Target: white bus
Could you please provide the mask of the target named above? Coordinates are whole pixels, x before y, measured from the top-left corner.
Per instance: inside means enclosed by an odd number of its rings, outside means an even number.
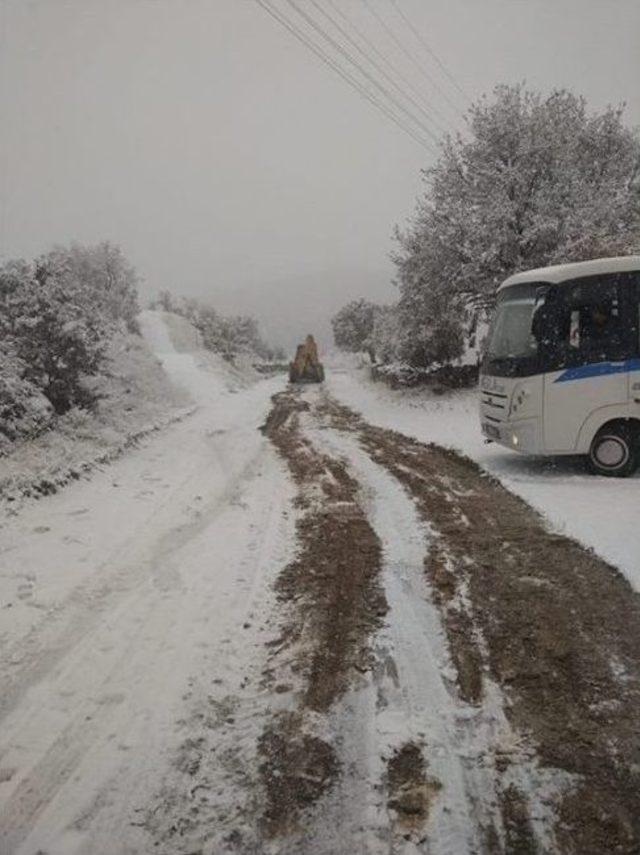
[[[487,439],[523,453],[545,455],[585,455],[593,472],[619,477],[631,474],[640,462],[640,255],[553,266],[519,273],[506,280],[498,290],[496,310],[484,351],[480,379],[482,430]]]

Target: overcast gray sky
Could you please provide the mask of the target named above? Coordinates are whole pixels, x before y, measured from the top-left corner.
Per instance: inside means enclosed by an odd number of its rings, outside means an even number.
[[[303,46],[253,0],[1,0],[1,254],[31,257],[58,242],[111,240],[120,244],[144,277],[149,294],[163,288],[206,298],[225,310],[257,313],[273,334],[326,328],[326,316],[352,296],[392,299],[391,230],[409,216],[420,188],[419,170],[430,163],[433,155],[394,125]],[[543,91],[564,85],[585,95],[594,109],[626,100],[628,122],[640,125],[640,0],[394,0],[472,100],[498,83],[524,80]],[[337,20],[341,11],[405,77],[430,116],[445,115],[454,127],[462,122],[442,93],[456,104],[456,91],[388,0],[315,0]],[[268,0],[311,33],[288,0]],[[294,2],[329,29],[313,0]],[[439,83],[434,90],[420,66]]]

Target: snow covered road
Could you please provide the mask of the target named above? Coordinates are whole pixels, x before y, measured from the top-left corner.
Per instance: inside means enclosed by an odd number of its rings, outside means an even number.
[[[2,640],[0,715],[0,852],[5,853],[145,852],[149,843],[145,832],[129,823],[134,809],[148,807],[182,737],[177,725],[197,676],[214,670],[222,685],[234,682],[239,663],[252,660],[254,635],[241,631],[245,622],[259,623],[274,573],[287,557],[288,536],[281,514],[291,492],[281,463],[257,429],[269,409],[271,396],[283,381],[267,381],[244,388],[218,368],[208,373],[192,353],[175,353],[159,330],[147,331],[174,375],[187,380],[200,405],[197,413],[93,477],[29,507],[3,527],[0,579],[0,636]]]
[[[640,839],[637,733],[640,728],[640,602],[623,577],[592,553],[550,528],[532,509],[467,459],[384,427],[398,413],[373,404],[348,375],[332,375],[325,387],[287,388],[283,377],[258,380],[201,350],[196,332],[178,317],[146,313],[142,327],[171,378],[190,391],[198,409],[103,470],[2,520],[0,566],[0,855],[217,855],[223,853],[450,855],[525,852],[596,853],[637,851]],[[338,402],[350,395],[373,410],[368,420]],[[447,429],[430,415],[434,439]]]

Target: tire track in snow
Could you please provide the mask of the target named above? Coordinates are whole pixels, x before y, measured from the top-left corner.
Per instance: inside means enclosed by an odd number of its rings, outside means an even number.
[[[150,545],[139,532],[118,545],[103,561],[86,581],[74,589],[66,601],[62,603],[24,638],[5,650],[4,665],[0,678],[3,688],[0,700],[0,721],[18,705],[27,691],[45,677],[94,630],[102,619],[129,598],[139,596],[139,588],[152,576],[161,588],[177,583],[171,567],[173,555],[214,521],[217,514],[223,512],[230,499],[257,466],[264,451],[263,447],[228,480],[222,492],[192,518],[186,517],[164,531],[156,543]],[[149,523],[167,510],[175,518],[177,504],[185,513],[198,486],[206,484],[208,472],[213,475],[214,470],[201,463],[197,470],[190,471],[175,490],[156,506],[148,518]]]
[[[27,716],[18,713],[3,736],[22,759],[23,768],[12,780],[12,793],[4,802],[0,816],[2,854],[23,852],[27,855],[40,845],[52,853],[76,851],[108,852],[114,824],[123,826],[116,839],[144,850],[144,833],[125,822],[133,807],[169,760],[168,751],[176,736],[176,721],[183,717],[178,711],[188,706],[196,682],[210,682],[209,692],[235,678],[244,662],[251,661],[256,643],[251,632],[239,641],[232,640],[254,610],[257,622],[263,620],[260,603],[255,603],[282,559],[276,524],[282,500],[273,483],[275,457],[265,445],[269,458],[251,462],[251,472],[227,494],[225,508],[214,507],[212,516],[207,516],[170,554],[172,562],[178,555],[183,567],[183,586],[166,590],[149,580],[137,597],[121,605],[89,640],[89,646],[77,646],[63,668],[36,690],[42,701],[32,705]],[[220,543],[226,529],[226,542],[215,563],[220,573],[212,575],[201,557]],[[184,803],[179,801],[167,815],[179,821]],[[184,738],[190,739],[200,723],[195,719]],[[55,700],[52,712],[46,711],[48,697]],[[246,539],[242,529],[253,529],[253,538]]]
[[[147,831],[155,852],[176,855],[201,851],[214,853],[226,851],[261,852],[257,822],[260,810],[256,751],[259,733],[275,700],[262,684],[268,645],[278,629],[271,624],[275,610],[273,584],[279,569],[292,558],[294,522],[288,510],[292,497],[283,467],[279,473],[287,487],[274,493],[272,477],[262,478],[259,488],[264,498],[259,505],[250,500],[245,509],[254,535],[237,570],[244,585],[236,588],[229,605],[235,619],[217,649],[214,668],[198,668],[191,664],[192,673],[182,715],[177,725],[181,739],[171,756],[171,767],[156,785],[154,798],[140,811],[141,824]],[[238,496],[238,502],[244,505],[248,497]]]
[[[485,714],[457,701],[454,675],[438,613],[431,602],[424,575],[424,559],[428,549],[428,536],[411,501],[397,481],[363,452],[356,439],[331,430],[314,428],[308,418],[305,431],[316,446],[335,457],[343,458],[360,484],[369,518],[383,546],[383,584],[390,609],[383,628],[377,632],[374,649],[377,662],[372,681],[362,689],[355,689],[334,717],[332,729],[341,732],[346,756],[343,763],[348,770],[334,805],[359,803],[365,817],[369,814],[369,828],[361,816],[342,810],[343,838],[360,840],[364,851],[374,853],[410,851],[412,846],[428,839],[428,851],[437,855],[454,855],[481,851],[481,813],[474,801],[465,769],[469,757],[476,757],[483,747],[482,724],[477,720]],[[393,835],[394,818],[387,813],[385,791],[380,789],[386,766],[374,757],[389,760],[394,750],[413,740],[422,745],[429,772],[444,786],[436,797],[425,828],[411,841],[404,841],[402,831]],[[483,774],[485,792],[494,790],[491,769]],[[315,844],[312,851],[330,853],[331,847]],[[328,816],[322,817],[323,824],[331,822]],[[348,747],[352,737],[356,744]]]
[[[487,740],[487,753],[496,770],[499,815],[493,827],[487,826],[486,851],[599,852],[636,852],[639,832],[637,743],[639,650],[637,629],[640,618],[638,599],[617,571],[571,539],[550,532],[540,516],[468,459],[435,445],[425,445],[393,431],[373,427],[352,412],[327,398],[321,408],[333,425],[356,436],[365,451],[399,480],[414,501],[421,519],[434,528],[436,559],[426,567],[452,650],[457,648],[460,633],[477,648],[481,681],[476,702],[486,708],[490,701],[504,723],[494,740]],[[462,628],[457,619],[461,606],[470,620]],[[618,629],[621,619],[629,630],[622,635]]]
[[[387,607],[380,588],[380,544],[360,504],[358,485],[338,459],[322,453],[300,433],[300,416],[309,408],[299,388],[276,395],[264,429],[287,464],[298,489],[295,503],[301,512],[295,527],[300,546],[295,559],[282,569],[275,586],[283,608],[278,650],[273,652],[266,675],[268,685],[282,692],[287,705],[267,721],[260,741],[261,765],[265,803],[261,826],[268,851],[305,851],[305,829],[310,815],[335,784],[340,772],[332,740],[320,733],[329,711],[347,691],[356,673],[371,668],[371,636],[381,623]],[[321,832],[326,839],[331,833],[330,827]]]
[[[431,672],[446,690],[441,697],[446,705],[447,693],[453,706],[449,716],[439,707],[431,737],[436,742],[435,753],[445,776],[447,755],[459,768],[457,797],[467,805],[468,827],[462,809],[457,830],[440,821],[443,814],[449,814],[446,788],[435,796],[430,824],[423,844],[411,842],[424,852],[512,852],[514,846],[526,846],[532,851],[554,851],[554,803],[572,781],[569,775],[540,765],[533,744],[512,728],[505,714],[508,702],[483,664],[483,693],[468,703],[454,662],[448,624],[445,631],[435,590],[431,590],[425,568],[432,542],[438,550],[440,542],[419,513],[420,507],[402,480],[372,453],[370,444],[361,445],[359,430],[368,427],[320,393],[307,423],[316,441],[342,455],[362,484],[370,484],[371,519],[379,535],[395,544],[400,556],[418,529],[426,539],[422,548],[415,551],[410,561],[395,561],[396,573],[385,574],[386,592],[392,608],[384,632],[394,636],[384,644],[387,649],[404,648],[407,663],[414,663],[413,670],[405,663],[406,681],[404,688],[405,706],[413,707],[412,692],[430,681],[418,651],[434,651]],[[381,669],[397,690],[401,683],[395,658],[391,668]],[[433,693],[426,693],[422,706],[414,705],[430,721]],[[357,734],[358,716],[351,716],[351,725],[341,722],[335,727]],[[474,641],[486,662],[483,638],[479,634]],[[391,851],[406,851],[397,838],[391,841]],[[398,497],[398,512],[389,494],[395,490]],[[426,760],[432,764],[425,732]],[[444,738],[437,727],[445,721]],[[464,520],[455,518],[455,525],[464,526]],[[463,586],[458,596],[465,598]]]

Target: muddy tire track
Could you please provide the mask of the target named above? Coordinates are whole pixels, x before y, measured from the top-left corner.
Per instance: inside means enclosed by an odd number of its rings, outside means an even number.
[[[303,813],[329,789],[340,768],[334,747],[314,731],[317,714],[326,713],[360,673],[370,670],[372,664],[371,637],[380,626],[388,608],[380,583],[381,545],[361,505],[358,484],[347,471],[344,462],[318,451],[301,431],[300,416],[310,409],[297,390],[288,390],[273,397],[273,407],[263,429],[287,464],[298,490],[296,502],[300,515],[296,525],[299,555],[282,571],[274,587],[285,610],[281,633],[265,682],[273,688],[290,682],[299,684],[296,713],[276,714],[266,726],[259,748],[266,803],[262,828],[267,837],[289,834],[296,829]],[[309,770],[309,762],[318,770],[313,776]]]
[[[339,764],[332,746],[319,737],[305,733],[305,725],[300,713],[289,712],[278,715],[265,729],[259,743],[259,752],[262,759],[259,771],[268,793],[267,805],[262,822],[263,831],[268,838],[288,833],[295,833],[301,812],[312,806],[329,788],[339,771]]]
[[[335,429],[354,432],[369,455],[398,479],[413,498],[421,517],[434,533],[435,547],[425,561],[425,570],[434,589],[457,670],[461,697],[479,704],[485,690],[485,674],[500,687],[507,701],[506,714],[515,731],[528,736],[535,744],[541,766],[566,772],[574,783],[557,802],[555,835],[557,851],[585,855],[608,852],[635,853],[640,851],[640,600],[617,570],[571,539],[550,532],[541,516],[468,459],[441,447],[421,444],[402,435],[369,425],[349,410],[326,397],[319,411]],[[501,799],[506,851],[536,852],[526,795],[508,783],[509,757],[500,758],[505,779]]]
[[[395,824],[402,835],[409,840],[413,831],[421,832],[428,819],[431,804],[442,788],[441,782],[428,774],[422,747],[414,742],[408,741],[396,750],[387,763],[387,773],[388,807],[393,813]]]

